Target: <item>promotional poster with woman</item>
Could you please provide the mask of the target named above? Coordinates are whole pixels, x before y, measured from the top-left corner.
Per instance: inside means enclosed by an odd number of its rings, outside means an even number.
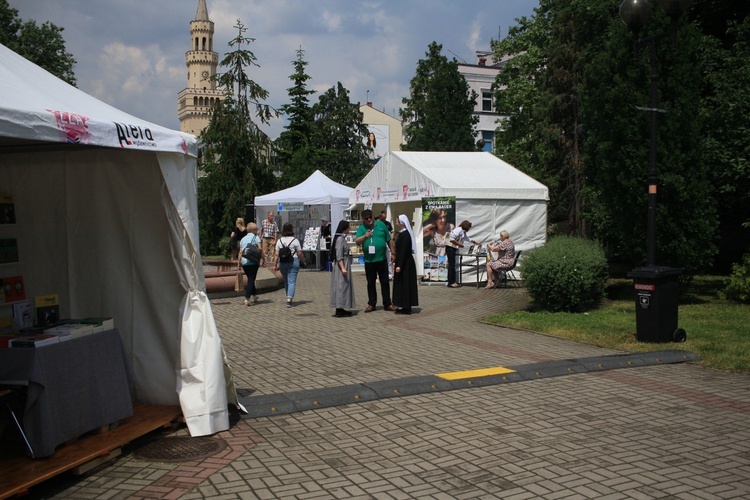
[[[455,227],[455,209],[456,201],[455,197],[432,197],[422,198],[423,224],[424,273],[423,281],[440,282],[447,282],[447,265],[446,246],[449,241],[450,233]]]

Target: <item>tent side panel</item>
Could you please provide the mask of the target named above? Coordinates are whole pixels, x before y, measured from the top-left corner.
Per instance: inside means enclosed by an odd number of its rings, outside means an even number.
[[[7,191],[13,194],[19,213],[19,245],[22,249],[25,265],[23,271],[28,284],[28,295],[59,293],[61,303],[61,314],[68,317],[113,316],[133,363],[136,379],[136,399],[143,402],[176,405],[175,369],[179,343],[179,307],[184,293],[173,265],[169,246],[165,243],[168,226],[161,200],[161,175],[153,153],[132,152],[128,154],[102,149],[80,151],[4,155],[8,176]]]

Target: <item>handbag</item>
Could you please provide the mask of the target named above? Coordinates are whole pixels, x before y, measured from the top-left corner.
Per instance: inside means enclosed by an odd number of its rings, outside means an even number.
[[[242,257],[254,264],[258,264],[261,260],[262,252],[257,246],[258,245],[250,244],[242,250]]]

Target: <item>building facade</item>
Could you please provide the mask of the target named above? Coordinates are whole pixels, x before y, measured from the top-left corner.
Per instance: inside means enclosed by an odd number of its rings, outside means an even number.
[[[363,113],[363,122],[367,127],[370,134],[374,135],[376,143],[373,160],[376,160],[383,156],[389,151],[399,151],[403,142],[403,131],[402,122],[398,119],[384,112],[378,110],[373,107],[372,102],[359,106],[359,110]]]
[[[209,19],[206,0],[199,0],[195,18],[190,24],[190,48],[185,55],[187,70],[187,87],[178,93],[178,116],[180,123],[180,131],[199,136],[209,122],[211,106],[223,97],[223,91],[218,89],[214,79],[216,75],[218,63],[218,53],[214,52],[213,47],[214,23]]]
[[[458,70],[465,78],[470,88],[477,93],[477,104],[473,114],[479,118],[476,140],[483,142],[483,151],[494,152],[495,132],[497,121],[500,116],[495,110],[492,86],[497,76],[507,61],[493,62],[493,53],[485,51],[475,51],[476,64],[458,63]]]

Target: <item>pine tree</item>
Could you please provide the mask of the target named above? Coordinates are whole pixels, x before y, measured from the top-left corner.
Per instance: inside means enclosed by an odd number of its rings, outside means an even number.
[[[282,173],[280,184],[283,187],[293,186],[303,181],[313,173],[315,151],[312,145],[315,127],[313,111],[308,98],[316,91],[307,89],[307,82],[311,77],[304,72],[308,62],[303,59],[304,51],[300,48],[297,52],[297,59],[292,62],[295,72],[289,77],[294,85],[288,89],[288,94],[292,103],[280,106],[280,111],[288,117],[289,121],[284,130],[275,142],[275,147],[277,154],[277,165]]]
[[[473,113],[477,102],[477,94],[470,89],[464,77],[458,72],[458,65],[454,58],[451,62],[441,54],[442,46],[433,41],[428,47],[427,58],[418,61],[416,73],[410,84],[410,97],[403,99],[404,108],[398,111],[405,124],[404,129],[405,144],[403,149],[413,151],[477,151],[475,127],[479,119]]]
[[[256,195],[268,193],[275,189],[275,181],[268,163],[270,145],[267,137],[258,128],[252,119],[251,106],[256,110],[256,119],[265,124],[276,111],[261,102],[268,97],[268,92],[248,77],[246,68],[257,65],[255,56],[250,50],[242,48],[244,44],[249,45],[255,39],[245,37],[246,28],[239,19],[236,26],[239,34],[228,44],[236,50],[227,53],[220,64],[227,71],[218,76],[218,83],[225,91],[225,97],[214,105],[209,123],[200,136],[203,142],[203,162],[198,183],[198,201],[200,228],[201,252],[205,255],[215,255],[228,253],[228,236],[236,218],[245,213],[246,204],[251,203]]]
[[[331,88],[319,97],[319,101],[313,108],[317,133],[314,140],[315,158],[311,159],[319,170],[338,183],[350,186],[354,186],[364,177],[371,167],[365,144],[368,129],[363,123],[363,115],[357,104],[351,103],[349,99],[349,92],[339,81],[336,87]]]

